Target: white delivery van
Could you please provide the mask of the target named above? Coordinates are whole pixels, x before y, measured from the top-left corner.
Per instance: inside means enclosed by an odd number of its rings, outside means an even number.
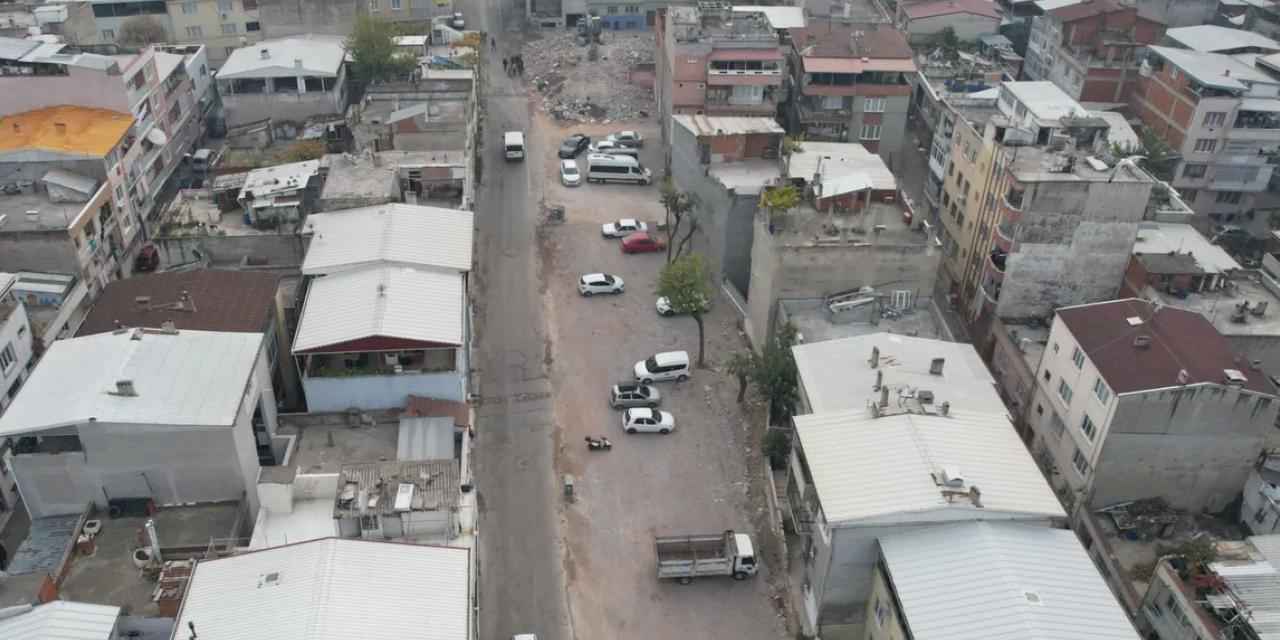
[[[517,131],[509,131],[504,133],[504,157],[508,160],[522,160],[525,156],[525,140],[523,132]]]
[[[587,163],[587,178],[589,182],[606,182],[610,181],[631,182],[647,185],[653,180],[650,171],[646,168],[634,157],[623,155],[595,154],[588,154]]]

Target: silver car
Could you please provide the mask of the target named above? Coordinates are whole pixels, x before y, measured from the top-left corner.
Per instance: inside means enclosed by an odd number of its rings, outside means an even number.
[[[575,161],[571,159],[561,160],[560,173],[560,179],[563,185],[571,187],[581,185],[581,175]]]
[[[651,385],[631,384],[620,384],[611,386],[609,401],[610,406],[615,409],[644,407],[649,408],[657,408],[661,402],[661,396],[657,388]]]

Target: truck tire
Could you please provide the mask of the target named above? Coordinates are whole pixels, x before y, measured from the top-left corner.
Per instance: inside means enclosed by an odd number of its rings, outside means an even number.
[[[689,577],[683,577],[679,578],[679,583],[683,585],[687,585],[691,583],[692,579]]]
[[[745,580],[749,575],[744,572],[739,571],[733,574],[733,578],[736,580]]]

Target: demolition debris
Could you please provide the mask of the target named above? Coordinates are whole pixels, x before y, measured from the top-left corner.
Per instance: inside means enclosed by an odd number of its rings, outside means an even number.
[[[652,88],[631,83],[632,73],[638,71],[653,76],[653,35],[602,33],[602,44],[580,45],[573,33],[562,33],[526,42],[522,55],[526,69],[524,76],[543,97],[542,108],[558,120],[589,122],[628,120],[646,117],[655,110]]]

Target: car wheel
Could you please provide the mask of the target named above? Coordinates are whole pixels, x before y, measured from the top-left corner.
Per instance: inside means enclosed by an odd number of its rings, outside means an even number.
[[[670,429],[664,428],[663,428],[659,430],[659,434],[665,435],[670,433]]]
[[[739,571],[734,573],[733,576],[734,579],[739,581],[744,580],[749,576],[744,572]]]
[[[683,585],[687,585],[691,583],[691,578],[687,577],[682,577],[679,579],[679,583]]]
[[[623,288],[619,288],[613,291],[614,294],[621,294],[625,291],[624,290]]]
[[[651,402],[644,406],[646,406],[651,409],[656,409],[659,405],[660,404],[656,402]]]
[[[664,317],[669,317],[673,315],[673,311],[667,310],[669,311],[659,311],[659,314]]]
[[[650,378],[643,378],[639,381],[643,384],[647,384],[646,385],[654,383],[652,382],[654,381]]]
[[[677,382],[683,382],[687,380],[688,376],[684,374],[681,374],[676,378]]]
[[[584,297],[591,297],[593,294],[593,292],[588,290],[588,291],[581,292]]]
[[[634,427],[630,427],[626,429],[626,433],[630,434],[634,434],[637,432],[635,428]]]

